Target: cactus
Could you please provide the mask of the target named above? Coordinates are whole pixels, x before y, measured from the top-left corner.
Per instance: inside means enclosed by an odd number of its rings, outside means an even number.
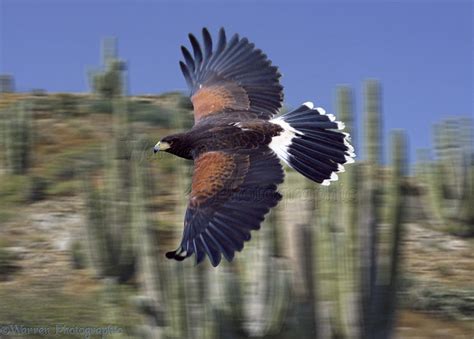
[[[406,173],[406,154],[404,136],[399,132],[393,136],[393,147],[392,151],[393,163],[392,177],[390,182],[382,182],[380,169],[381,159],[380,150],[382,146],[381,138],[380,87],[375,81],[368,81],[366,85],[366,140],[367,166],[362,190],[363,206],[365,213],[362,218],[360,232],[362,237],[361,250],[366,249],[362,253],[361,271],[362,277],[361,294],[363,337],[368,338],[384,338],[389,336],[392,330],[393,324],[394,301],[396,290],[396,281],[398,274],[398,264],[403,210],[401,202],[401,186],[402,178]],[[384,199],[383,192],[387,192],[391,200]]]
[[[474,155],[472,155],[465,160],[466,164],[464,168],[465,173],[463,175],[464,179],[463,186],[464,188],[461,199],[461,202],[459,206],[459,215],[458,219],[461,224],[465,225],[466,229],[464,232],[467,236],[474,236],[474,209],[471,207],[474,206]]]
[[[381,99],[381,88],[379,83],[375,80],[368,80],[365,84],[365,137],[366,159],[369,164],[376,165],[372,168],[376,171],[382,160],[382,151],[383,147],[382,140],[382,132]]]
[[[140,291],[141,295],[136,299],[136,303],[139,309],[145,318],[145,324],[142,326],[139,337],[152,338],[160,338],[164,335],[165,321],[165,301],[164,290],[166,287],[166,283],[165,279],[171,272],[161,265],[159,249],[160,249],[158,229],[153,226],[154,220],[151,211],[154,207],[151,203],[152,199],[156,192],[151,170],[147,162],[139,163],[135,160],[134,165],[134,174],[136,185],[133,195],[134,206],[132,215],[132,219],[135,226],[134,230],[137,243],[142,244],[138,248],[138,266],[142,282]]]
[[[392,155],[394,160],[391,180],[381,181],[380,100],[380,89],[378,83],[371,81],[366,84],[366,128],[370,128],[370,133],[366,134],[367,165],[364,169],[366,173],[362,181],[360,164],[346,166],[346,173],[340,174],[340,181],[335,185],[313,189],[315,195],[310,220],[313,227],[304,229],[303,241],[299,245],[305,255],[315,253],[311,264],[306,264],[307,270],[313,267],[313,274],[306,277],[307,285],[315,289],[309,296],[314,299],[315,308],[313,312],[313,324],[305,324],[309,331],[298,331],[300,337],[369,338],[384,338],[389,336],[392,330],[399,262],[399,252],[403,212],[401,195],[402,179],[406,172],[406,156],[404,136],[398,133],[394,135]],[[337,93],[338,118],[344,121],[350,133],[354,135],[352,112],[352,99],[350,89],[342,86]],[[390,199],[381,200],[382,192],[387,192]],[[365,210],[362,216],[357,215],[360,210]],[[384,215],[385,211],[390,211],[390,215]],[[310,330],[315,329],[316,334]]]
[[[2,120],[2,132],[4,148],[4,161],[7,172],[11,174],[26,174],[29,168],[31,167],[33,158],[34,123],[30,107],[26,102],[22,101],[16,105],[6,110]]]
[[[193,314],[189,312],[193,307],[191,294],[195,293],[196,275],[191,269],[191,261],[179,266],[170,265],[167,276],[174,277],[174,282],[170,282],[166,284],[167,305],[168,307],[170,327],[167,333],[172,337],[176,338],[187,337],[191,337],[190,318]],[[176,187],[180,202],[176,204],[174,228],[174,237],[178,240],[182,236],[183,220],[187,205],[186,195],[190,188],[192,168],[190,163],[186,162],[182,163],[173,158],[176,164],[175,170],[176,176]],[[177,111],[174,117],[173,126],[177,131],[186,128],[185,111]]]
[[[397,131],[392,134],[392,167],[391,180],[388,188],[390,198],[387,203],[389,214],[386,219],[387,224],[377,224],[378,240],[375,244],[377,253],[374,284],[369,292],[370,298],[368,304],[367,313],[365,317],[365,338],[389,338],[393,329],[397,287],[399,272],[400,250],[402,233],[402,226],[404,211],[402,193],[403,195],[403,179],[407,172],[406,138],[403,132]]]
[[[0,93],[4,94],[5,93],[11,93],[15,92],[15,88],[14,79],[12,75],[8,74],[0,74]]]
[[[290,294],[290,273],[287,260],[283,257],[279,243],[281,241],[282,227],[280,218],[281,207],[276,207],[267,217],[260,230],[258,235],[255,235],[252,243],[246,244],[246,252],[242,253],[240,267],[233,274],[235,282],[231,282],[227,289],[232,295],[228,296],[236,301],[232,305],[231,314],[235,315],[232,320],[235,335],[241,332],[247,335],[263,337],[278,334],[282,329],[289,306]],[[236,289],[231,289],[236,283],[241,285]]]
[[[357,255],[358,246],[357,198],[355,194],[357,185],[356,170],[355,165],[346,166],[346,173],[342,173],[338,183],[329,187],[318,186],[301,178],[306,184],[311,195],[307,208],[311,211],[308,220],[309,227],[302,228],[302,238],[299,245],[302,249],[302,253],[297,257],[304,257],[312,254],[305,265],[305,271],[310,272],[305,276],[306,284],[310,289],[309,298],[312,299],[313,309],[309,308],[310,323],[303,324],[307,329],[299,334],[303,337],[322,337],[357,337],[359,332],[357,313],[357,289],[359,285],[357,271],[359,263]],[[337,117],[346,123],[347,131],[353,135],[352,96],[349,87],[340,87],[337,91]]]
[[[115,38],[107,38],[102,41],[102,54],[103,64],[102,66],[103,70],[99,71],[91,71],[88,75],[90,83],[93,93],[107,99],[111,99],[122,95],[126,92],[125,79],[126,63],[118,58],[117,53],[117,42]]]
[[[357,195],[359,178],[357,173],[358,169],[358,164],[353,164],[345,167],[346,172],[340,175],[339,183],[337,189],[338,204],[342,209],[336,222],[339,228],[339,234],[341,246],[338,246],[338,252],[342,260],[341,264],[337,265],[340,269],[338,274],[340,287],[340,296],[338,300],[340,310],[339,317],[344,330],[343,331],[346,337],[356,337],[361,330],[357,324],[360,322],[359,315],[356,305],[359,296],[358,292],[360,288],[360,277],[358,273],[360,269],[360,263],[358,254],[360,250],[359,239]],[[352,92],[350,88],[344,86],[339,88],[337,92],[337,115],[340,120],[344,122],[346,126],[345,131],[351,135],[352,145],[356,147],[355,142],[356,138],[353,113],[353,103]]]
[[[189,337],[198,338],[205,338],[204,333],[209,333],[206,327],[208,314],[206,310],[205,291],[206,267],[202,265],[196,269],[190,260],[180,265],[167,261],[159,251],[160,247],[160,234],[168,233],[170,228],[162,229],[159,222],[158,227],[154,226],[151,209],[140,203],[145,213],[137,213],[140,218],[137,237],[142,245],[139,250],[139,265],[143,283],[140,299],[142,304],[147,304],[146,312],[143,312],[147,320],[146,327],[142,332],[150,338],[158,338],[162,337],[181,338]],[[183,218],[187,203],[184,195],[189,188],[191,166],[174,161],[174,171],[177,181],[175,187],[181,202],[176,205],[175,217],[173,221],[173,238],[179,238],[182,232]],[[151,201],[155,192],[153,183],[150,178],[151,169],[146,164],[142,164],[138,170],[140,183],[139,188],[143,193],[137,195],[146,201]],[[186,128],[182,125],[187,123],[185,114],[190,112],[178,109],[174,117],[174,128],[179,129]]]
[[[375,300],[371,295],[375,291],[377,271],[377,245],[379,241],[379,237],[378,226],[381,220],[381,211],[382,207],[381,198],[382,184],[380,178],[381,152],[382,147],[381,136],[380,88],[378,82],[370,80],[365,83],[365,142],[366,162],[364,170],[364,180],[361,187],[362,211],[359,227],[361,242],[360,248],[361,262],[360,270],[361,278],[360,294],[361,296],[361,321],[363,325],[362,331],[369,335],[372,325],[372,320],[375,315]]]
[[[116,278],[120,281],[125,281],[134,275],[136,255],[136,242],[134,238],[132,218],[133,211],[132,190],[134,186],[131,156],[132,149],[131,140],[131,132],[129,127],[125,102],[117,99],[114,106],[114,136],[112,145],[105,148],[104,155],[105,164],[103,184],[99,185],[85,179],[88,211],[87,238],[93,266],[99,276]]]
[[[436,160],[426,161],[419,166],[418,177],[426,192],[424,196],[426,205],[430,206],[429,215],[436,223],[455,230],[462,234],[472,234],[474,229],[471,208],[466,206],[472,206],[472,173],[474,165],[471,160],[474,153],[472,142],[473,130],[472,119],[449,119],[434,125],[434,138],[436,154]]]

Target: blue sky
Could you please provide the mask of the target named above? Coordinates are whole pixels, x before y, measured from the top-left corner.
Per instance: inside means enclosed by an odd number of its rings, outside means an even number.
[[[204,25],[214,32],[223,25],[230,34],[236,32],[247,37],[266,53],[281,70],[286,102],[291,107],[310,100],[330,111],[334,109],[335,88],[339,84],[347,84],[354,89],[356,109],[360,119],[362,108],[362,83],[367,78],[379,79],[383,87],[383,108],[385,137],[390,129],[403,128],[409,133],[412,157],[415,148],[430,147],[432,123],[450,116],[473,116],[473,81],[474,75],[473,40],[473,5],[471,1],[232,1],[90,1],[0,0],[0,73],[14,74],[17,90],[24,91],[34,88],[42,88],[54,92],[87,92],[86,69],[100,64],[100,38],[110,36],[118,36],[120,56],[129,62],[129,85],[131,93],[156,93],[172,90],[187,90],[178,66],[180,55],[179,46],[187,41],[187,32],[199,33]]]

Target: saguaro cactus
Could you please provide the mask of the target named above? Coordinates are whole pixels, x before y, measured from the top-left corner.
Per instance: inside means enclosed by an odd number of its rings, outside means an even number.
[[[316,333],[318,337],[347,338],[388,338],[392,330],[395,305],[396,282],[398,277],[399,255],[403,209],[401,194],[403,178],[406,173],[406,148],[404,134],[396,133],[393,140],[393,162],[390,180],[381,181],[380,87],[374,80],[366,84],[366,126],[372,131],[366,134],[366,151],[367,159],[364,170],[364,176],[358,176],[361,171],[360,164],[345,167],[347,172],[340,174],[340,181],[333,187],[322,187],[317,190],[313,225],[315,229],[313,237],[313,250],[308,248],[304,252],[315,253],[315,279],[316,317],[318,324]],[[350,89],[342,87],[338,91],[338,118],[345,121],[349,131],[353,133]],[[389,192],[390,199],[379,199],[384,191]],[[389,215],[384,215],[384,211],[390,211]],[[358,216],[358,211],[363,211],[362,215]]]
[[[12,174],[26,174],[32,163],[33,154],[34,124],[32,114],[28,103],[23,101],[6,110],[2,120],[3,130],[2,132],[4,145],[4,160],[7,171]]]
[[[117,38],[107,38],[102,41],[102,50],[101,50],[103,62],[103,70],[90,72],[89,76],[92,89],[94,93],[104,98],[109,99],[123,95],[126,91],[125,84],[125,79],[126,63],[118,58],[117,53]]]
[[[155,208],[152,202],[156,192],[154,181],[157,178],[152,176],[151,168],[147,162],[138,163],[136,160],[134,163],[134,174],[136,185],[134,192],[134,206],[132,216],[137,243],[141,245],[137,248],[139,270],[142,283],[141,286],[141,294],[137,299],[138,306],[145,319],[145,323],[138,332],[139,337],[150,338],[160,338],[164,336],[166,324],[165,310],[167,306],[166,302],[171,302],[166,297],[166,286],[169,282],[165,279],[170,277],[171,273],[162,263],[160,258],[164,257],[160,254],[159,231],[155,224],[156,220],[152,212]]]
[[[365,318],[365,338],[389,338],[393,328],[399,272],[400,251],[402,232],[402,226],[404,211],[402,193],[403,195],[403,181],[407,171],[407,146],[406,137],[402,131],[397,131],[392,133],[392,167],[391,180],[388,184],[389,198],[387,203],[389,213],[386,219],[386,224],[378,224],[378,228],[379,236],[376,244],[377,258],[376,263],[377,267],[376,272],[375,283],[370,291],[369,312]]]
[[[253,243],[246,244],[246,252],[241,254],[241,258],[238,273],[234,275],[235,282],[241,286],[234,290],[226,289],[235,295],[231,296],[237,302],[232,304],[233,314],[238,316],[233,318],[234,336],[241,331],[251,336],[266,336],[278,334],[284,325],[290,297],[290,273],[287,260],[282,255],[281,247],[278,243],[281,241],[282,227],[280,219],[280,208],[276,207],[267,217],[266,221],[262,225],[258,235],[254,236]]]
[[[462,234],[474,234],[474,228],[471,210],[468,206],[472,206],[472,169],[474,165],[472,161],[474,150],[472,143],[473,127],[471,119],[449,119],[434,125],[434,137],[436,153],[436,160],[426,161],[420,167],[418,177],[425,190],[426,205],[430,206],[429,213],[430,218],[439,224],[455,229]]]
[[[360,250],[359,238],[360,232],[358,225],[358,218],[357,193],[359,185],[358,168],[358,163],[345,166],[345,172],[340,175],[339,182],[336,186],[338,192],[339,204],[341,207],[341,213],[336,214],[336,224],[338,225],[339,243],[343,245],[338,247],[338,252],[341,258],[341,262],[338,276],[341,295],[338,300],[340,307],[340,322],[344,327],[344,332],[347,337],[356,337],[360,330],[358,325],[360,321],[356,302],[360,296],[358,292],[360,288],[360,259],[358,254]],[[337,89],[337,115],[340,120],[344,122],[346,127],[344,131],[351,135],[351,143],[355,148],[357,153],[355,120],[353,114],[353,97],[351,88],[343,86]]]
[[[13,93],[15,90],[14,79],[12,75],[8,74],[0,74],[0,93]]]
[[[370,80],[365,83],[365,125],[364,125],[366,161],[364,171],[364,180],[361,188],[363,212],[359,226],[361,241],[360,253],[361,257],[361,290],[362,322],[364,325],[364,329],[371,328],[371,323],[376,315],[375,312],[375,300],[372,296],[376,284],[377,272],[377,257],[378,259],[377,246],[379,239],[378,225],[381,221],[382,207],[382,184],[380,178],[381,152],[382,147],[381,134],[380,85],[374,80]]]
[[[383,144],[382,143],[382,127],[381,104],[381,88],[379,83],[375,80],[368,80],[365,84],[365,127],[364,131],[365,135],[365,140],[366,156],[367,162],[378,167],[381,161]]]
[[[393,144],[393,169],[391,182],[382,182],[380,169],[382,144],[381,139],[380,86],[375,81],[368,81],[366,85],[366,139],[367,167],[365,173],[363,192],[363,198],[365,214],[361,221],[360,229],[362,240],[361,248],[362,260],[361,264],[362,282],[361,290],[363,317],[363,338],[386,338],[391,334],[394,308],[393,302],[396,291],[395,286],[398,270],[398,249],[400,245],[400,233],[403,211],[401,203],[401,177],[405,175],[406,161],[406,155],[404,137],[400,134],[395,134]],[[384,191],[388,191],[391,198],[390,202],[382,195]],[[384,202],[389,208],[384,209]],[[384,216],[385,211],[391,212]],[[364,253],[363,249],[367,249]]]
[[[474,154],[466,156],[464,168],[465,173],[463,175],[464,179],[463,186],[464,188],[462,192],[461,201],[459,207],[459,221],[466,227],[465,234],[470,236],[474,236],[474,209],[471,207],[474,206]]]
[[[104,157],[105,166],[103,178],[101,184],[86,182],[87,202],[89,214],[87,227],[88,241],[93,264],[99,276],[106,277],[115,277],[122,281],[129,279],[135,271],[136,249],[136,244],[133,231],[132,214],[134,208],[132,191],[134,187],[132,161],[131,162],[132,146],[131,133],[127,113],[125,101],[119,100],[115,102],[114,121],[114,137],[111,145],[105,148]]]

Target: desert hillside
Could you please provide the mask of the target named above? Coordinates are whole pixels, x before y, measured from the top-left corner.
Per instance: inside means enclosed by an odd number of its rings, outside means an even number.
[[[148,273],[118,266],[118,271],[109,271],[93,260],[98,260],[90,250],[92,217],[98,200],[93,200],[90,189],[103,187],[109,179],[107,170],[109,154],[131,148],[133,157],[125,159],[125,163],[146,164],[148,181],[154,185],[153,191],[145,194],[146,217],[157,237],[155,264],[171,269],[162,252],[175,245],[180,235],[181,213],[189,185],[190,167],[183,165],[185,161],[167,155],[153,155],[152,146],[160,137],[193,124],[190,102],[179,93],[130,97],[116,100],[101,99],[94,95],[57,93],[3,94],[0,104],[2,111],[2,165],[0,199],[0,324],[20,323],[29,326],[64,324],[72,326],[104,326],[115,324],[134,336],[149,325],[142,301]],[[474,268],[473,239],[466,236],[466,230],[436,222],[427,205],[426,188],[416,174],[406,177],[403,199],[405,207],[400,246],[400,266],[395,331],[397,338],[470,338],[473,330],[471,323],[473,315],[472,286]],[[282,220],[278,227],[283,233],[296,229],[289,211],[302,205],[297,195],[287,199],[280,211]],[[305,183],[296,177],[294,172],[288,171],[288,182],[281,190],[295,193],[291,189]],[[294,249],[291,244],[279,252],[291,262]],[[268,231],[255,233],[256,243],[269,236]],[[12,152],[25,157],[16,169]],[[12,127],[25,134],[16,139],[11,138]],[[306,201],[301,216],[308,219],[308,206]],[[117,139],[117,132],[125,130],[123,139]],[[296,295],[304,293],[295,282]],[[116,186],[120,176],[109,182]],[[385,175],[388,179],[392,176],[388,167]],[[198,268],[187,267],[198,272],[205,272]],[[132,207],[140,203],[132,199]]]

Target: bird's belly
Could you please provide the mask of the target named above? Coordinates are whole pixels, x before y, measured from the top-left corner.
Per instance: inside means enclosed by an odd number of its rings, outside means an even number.
[[[272,135],[265,133],[261,130],[256,130],[248,128],[239,128],[238,130],[226,131],[219,133],[213,135],[211,139],[212,141],[207,145],[209,150],[233,150],[240,151],[256,149],[268,145],[271,141]]]

